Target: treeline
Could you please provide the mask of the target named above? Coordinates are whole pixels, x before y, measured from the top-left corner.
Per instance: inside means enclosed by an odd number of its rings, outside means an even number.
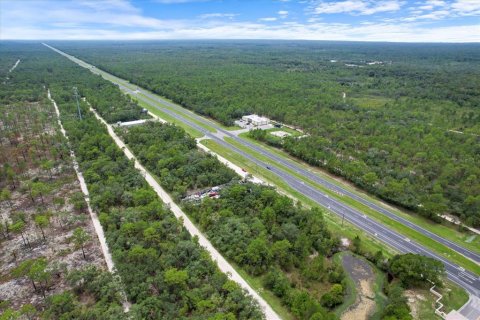
[[[31,59],[29,70],[24,70],[23,77],[43,89],[49,88],[61,111],[61,117],[89,188],[92,207],[98,212],[111,250],[122,285],[132,306],[128,314],[122,315],[117,294],[107,276],[98,277],[87,270],[73,276],[74,292],[52,296],[47,306],[47,312],[44,316],[50,319],[76,318],[81,319],[109,319],[126,317],[136,319],[177,319],[182,318],[205,319],[259,319],[264,318],[257,304],[234,282],[221,273],[206,251],[202,249],[158,198],[155,192],[148,186],[143,178],[109,136],[105,127],[100,124],[88,110],[87,103],[80,101],[83,120],[78,119],[76,104],[71,87],[76,86],[89,102],[87,93],[97,91],[99,78],[39,44],[30,46],[25,58]],[[117,88],[117,92],[107,90],[94,96],[101,100],[96,105],[109,106],[108,101],[116,101],[115,95],[122,96]],[[80,296],[88,296],[92,300],[84,301]]]
[[[234,171],[225,166],[221,165],[217,158],[197,149],[195,140],[182,129],[174,125],[151,122],[144,125],[127,128],[119,128],[118,131],[124,141],[135,154],[139,160],[143,163],[159,178],[160,184],[178,200],[185,196],[188,192],[225,184],[238,177]]]
[[[108,42],[56,43],[60,48],[130,81],[167,97],[201,114],[215,118],[226,124],[230,124],[242,115],[255,112],[303,128],[311,137],[298,140],[288,137],[283,146],[286,151],[314,165],[322,167],[349,180],[379,197],[417,212],[438,222],[438,215],[448,213],[456,215],[470,225],[480,226],[480,177],[479,156],[480,112],[477,106],[480,98],[479,67],[480,56],[477,44],[394,44],[376,44],[320,42],[239,42],[170,42],[124,43]],[[381,64],[367,64],[376,61]]]
[[[145,118],[149,118],[148,114],[143,113],[141,107],[133,100],[129,96],[125,95],[119,90],[117,86],[108,81],[104,80],[101,76],[94,76],[93,74],[87,76],[90,78],[88,87],[84,87],[80,93],[82,96],[89,97],[88,101],[107,122],[110,123],[122,122],[136,120]],[[108,101],[103,97],[108,96]]]
[[[150,117],[142,112],[142,108],[128,96],[124,95],[117,86],[97,75],[87,72],[83,72],[76,75],[76,80],[71,82],[71,87],[61,93],[65,97],[72,97],[74,93],[73,87],[77,87],[79,99],[84,96],[90,96],[89,101],[92,105],[107,122],[112,123],[120,121],[128,121]],[[8,75],[11,80],[5,84],[9,86],[17,85],[17,89],[0,92],[0,98],[7,103],[13,103],[20,100],[33,101],[45,99],[43,85],[57,72],[44,56],[35,57],[31,55],[32,51],[39,50],[36,44],[17,44],[14,42],[4,42],[0,48],[6,54],[12,55],[22,60],[18,67],[24,72],[14,72]],[[32,80],[41,84],[26,91],[22,88],[28,86]],[[23,64],[23,59],[27,59],[31,63]],[[102,97],[108,94],[109,100]],[[18,51],[19,45],[24,49]],[[81,85],[88,82],[88,85]],[[10,67],[15,63],[15,59]]]

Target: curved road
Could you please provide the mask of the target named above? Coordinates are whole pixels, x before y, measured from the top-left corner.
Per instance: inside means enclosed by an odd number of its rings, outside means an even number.
[[[423,255],[434,258],[444,263],[448,278],[468,291],[471,296],[470,300],[459,312],[469,320],[477,320],[480,316],[480,306],[478,302],[480,297],[480,278],[474,274],[452,263],[448,260],[417,243],[386,227],[382,224],[336,199],[332,198],[275,165],[275,163],[280,163],[302,175],[335,191],[340,192],[357,200],[403,224],[408,226],[432,238],[458,252],[465,255],[478,263],[480,259],[480,255],[466,249],[450,241],[444,239],[428,231],[361,197],[325,180],[302,168],[293,164],[260,147],[242,139],[223,129],[214,123],[144,90],[139,94],[128,87],[129,83],[121,79],[116,80],[108,79],[116,84],[124,91],[133,95],[163,112],[195,129],[224,147],[244,157],[259,166],[269,167],[271,171],[286,182],[289,186],[313,200],[321,206],[338,215],[343,216],[346,220],[400,252],[405,253],[409,252]],[[231,137],[236,141],[256,151],[269,158],[271,162],[267,163],[243,151],[224,140],[225,136]],[[109,74],[99,70],[80,60],[51,47],[54,50],[95,73],[107,75]],[[210,131],[188,119],[184,115],[206,124],[216,129],[216,134]],[[161,106],[165,104],[176,111]]]

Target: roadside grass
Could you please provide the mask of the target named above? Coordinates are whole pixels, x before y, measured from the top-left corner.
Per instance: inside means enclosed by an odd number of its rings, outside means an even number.
[[[242,127],[236,125],[228,126],[224,126],[223,124],[219,124],[219,126],[220,126],[224,129],[228,131],[231,131],[243,129]]]
[[[437,291],[441,293],[443,297],[441,301],[444,305],[443,311],[448,314],[450,311],[459,309],[469,300],[468,294],[462,289],[446,279],[443,288],[436,288]],[[410,290],[418,296],[425,298],[423,299],[416,299],[415,303],[416,307],[417,319],[436,320],[442,319],[438,316],[434,312],[436,306],[435,302],[437,297],[430,292],[429,289],[416,289]]]
[[[470,250],[474,252],[480,253],[480,236],[476,236],[473,241],[467,242],[474,233],[468,232],[460,232],[456,226],[446,221],[442,225],[428,220],[413,212],[407,211],[403,211],[391,205],[386,205],[380,200],[373,196],[369,195],[348,183],[343,183],[334,178],[328,173],[317,167],[311,166],[293,157],[284,151],[251,138],[245,132],[238,136],[245,139],[250,142],[267,149],[272,152],[290,162],[300,166],[304,169],[312,172],[331,183],[341,187],[376,204],[385,208],[399,216],[412,222],[423,228]],[[349,198],[351,205],[367,213],[379,214],[379,213],[353,199]],[[335,196],[340,200],[344,201],[346,197],[342,197],[335,193]],[[306,181],[313,185],[318,186],[309,180],[299,176],[304,181]]]
[[[233,267],[250,286],[262,297],[283,320],[294,320],[295,318],[283,304],[280,298],[276,296],[270,291],[263,287],[264,276],[252,276],[250,275],[240,267],[232,261],[228,260],[228,261]]]
[[[445,281],[443,288],[439,288],[438,290],[443,296],[441,301],[444,305],[444,311],[449,312],[452,310],[458,310],[468,301],[469,297],[467,292],[456,285],[450,281]]]
[[[432,239],[402,224],[397,222],[374,210],[348,197],[339,195],[331,190],[309,180],[292,170],[280,164],[276,163],[275,165],[321,191],[333,198],[335,198],[359,210],[364,213],[369,214],[371,217],[412,240],[424,245],[433,251],[441,255],[459,265],[479,275],[480,275],[480,266],[473,261]],[[237,142],[231,138],[226,137],[225,140],[231,144],[245,152],[250,154],[263,161],[269,163],[270,161],[267,157],[260,154]]]
[[[388,298],[383,291],[387,281],[387,275],[377,267],[370,262],[369,262],[373,269],[375,274],[375,280],[373,285],[373,289],[375,293],[374,299],[376,304],[376,308],[375,311],[370,318],[370,320],[380,320],[380,317],[385,307]]]
[[[155,101],[144,95],[141,91],[147,91],[151,94],[161,99],[165,100],[174,104],[176,103],[166,98],[160,96],[154,93],[140,87],[97,68],[95,68],[93,72],[101,75],[105,79],[114,83],[120,83],[124,86],[132,90],[141,89],[139,93],[134,95],[128,92],[123,92],[130,96],[140,104],[143,107],[153,113],[158,115],[165,120],[169,122],[175,123],[179,125],[183,128],[188,132],[187,128],[188,126],[184,124],[180,121],[159,110],[159,109],[152,105],[153,104],[159,105],[172,111],[179,112],[174,108],[170,107],[160,102]],[[187,114],[182,113],[182,116],[211,132],[216,132],[216,129],[207,125],[204,123],[192,117]],[[200,137],[204,135],[193,134],[194,137]],[[161,116],[154,111],[162,113],[162,116]],[[178,108],[187,109],[178,106]],[[139,103],[143,101],[143,104]],[[192,112],[188,110],[191,114]]]
[[[137,100],[138,104],[144,108],[168,122],[176,125],[182,128],[189,134],[193,137],[195,138],[199,138],[204,136],[203,133],[202,133],[186,124],[172,117],[168,114],[150,105],[142,100]]]
[[[141,94],[131,95],[138,103],[142,102],[142,106],[151,112],[157,114],[156,112],[163,114],[162,118],[163,118],[169,122],[175,123],[179,125],[184,129],[189,128],[198,132],[198,130],[193,129],[188,125],[162,111],[158,108],[153,105],[157,105],[163,108],[179,113],[175,109],[171,108],[160,102],[155,101]],[[195,119],[188,116],[189,115],[182,114],[182,118],[183,117],[192,122],[202,127],[210,132],[217,132],[214,128],[207,125]],[[199,135],[203,137],[203,134]],[[168,121],[167,119],[168,116]]]

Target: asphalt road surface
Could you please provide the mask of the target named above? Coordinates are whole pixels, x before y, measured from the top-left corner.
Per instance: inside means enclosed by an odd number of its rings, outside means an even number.
[[[384,208],[379,206],[319,177],[308,171],[277,156],[269,151],[240,138],[221,128],[214,123],[183,108],[142,89],[136,92],[130,88],[131,84],[124,80],[108,79],[118,85],[124,92],[135,95],[137,99],[141,100],[195,129],[222,146],[240,155],[259,166],[266,168],[286,182],[289,186],[313,200],[319,205],[334,213],[395,249],[402,253],[415,253],[434,258],[444,263],[447,276],[452,281],[467,290],[473,297],[459,312],[469,320],[476,320],[480,318],[480,306],[477,301],[480,296],[480,277],[452,263],[448,260],[400,234],[336,199],[330,197],[277,166],[277,162],[314,181],[363,203],[376,210],[430,237],[460,253],[465,255],[478,263],[480,259],[479,255],[440,237],[398,216]],[[225,135],[269,158],[269,162],[267,163],[241,150],[223,139]],[[108,74],[76,58],[51,47],[50,48],[97,74]],[[216,129],[216,133],[211,132],[203,127],[185,117],[185,115]],[[167,105],[169,108],[161,107]]]

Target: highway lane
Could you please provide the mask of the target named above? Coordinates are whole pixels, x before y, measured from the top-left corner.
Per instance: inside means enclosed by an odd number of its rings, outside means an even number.
[[[118,85],[124,91],[130,94],[137,95],[138,98],[168,114],[178,120],[181,121],[200,132],[224,147],[241,155],[257,165],[265,167],[269,166],[272,172],[281,178],[291,187],[307,196],[321,206],[334,213],[345,218],[348,221],[402,253],[411,252],[425,255],[439,260],[444,263],[448,278],[467,290],[471,294],[480,298],[480,279],[472,273],[464,270],[444,258],[416,243],[389,229],[382,224],[370,218],[359,211],[348,206],[337,200],[326,195],[275,165],[276,159],[272,157],[272,163],[266,163],[246,153],[224,140],[223,136],[231,136],[228,132],[218,127],[212,122],[204,122],[202,117],[195,118],[213,127],[217,127],[218,133],[213,133],[184,117],[180,114],[187,112],[183,110],[177,112],[161,106],[167,103],[170,107],[181,108],[169,102],[159,98],[143,90],[138,94],[134,92],[131,88],[124,85],[129,83],[123,81],[115,81],[108,79]],[[480,308],[473,306],[468,306],[468,319],[477,319],[480,315]],[[90,65],[83,63],[85,67],[96,73],[103,73],[96,69],[92,69]],[[188,115],[190,118],[196,114],[189,112]],[[283,159],[281,159],[277,162],[283,163]],[[266,155],[263,150],[260,150],[262,154]],[[63,54],[70,58],[71,56]],[[257,149],[259,147],[252,145]]]

